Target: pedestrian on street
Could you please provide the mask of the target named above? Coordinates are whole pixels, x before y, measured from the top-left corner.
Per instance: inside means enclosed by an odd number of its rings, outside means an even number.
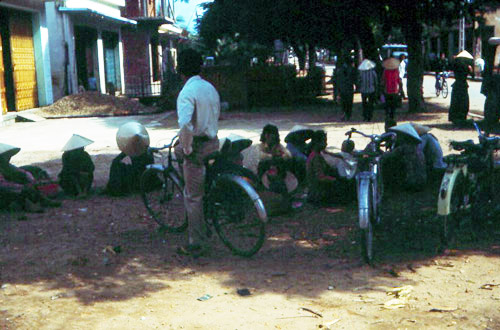
[[[395,119],[395,113],[399,100],[400,95],[399,92],[400,81],[399,70],[399,61],[394,58],[388,58],[383,62],[384,72],[383,70],[382,80],[381,84],[382,84],[385,101],[385,112],[386,110],[385,119],[386,121]]]
[[[354,85],[356,82],[356,71],[353,65],[352,59],[348,56],[345,56],[342,62],[341,66],[338,70],[336,74],[336,83],[340,97],[340,100],[343,112],[343,120],[350,120],[352,112],[353,100],[354,89]]]
[[[466,121],[467,115],[469,111],[469,101],[467,77],[471,72],[470,65],[474,59],[468,52],[464,50],[456,56],[451,64],[451,67],[454,73],[455,81],[452,85],[451,99],[449,113],[449,121],[456,125],[463,125]]]
[[[203,206],[205,171],[204,158],[219,149],[218,130],[218,122],[220,114],[220,97],[214,86],[200,77],[202,58],[198,52],[192,49],[187,49],[179,53],[178,60],[178,69],[182,79],[185,83],[177,99],[177,109],[179,129],[179,143],[175,149],[176,155],[183,165],[183,174],[185,183],[184,196],[188,222],[188,244],[178,249],[178,253],[190,255],[195,257],[206,254],[209,250],[207,239],[207,230],[204,219]]]
[[[359,72],[359,90],[361,94],[362,98],[363,120],[369,122],[372,118],[376,93],[377,85],[377,75],[375,69],[376,66],[374,62],[367,59],[365,59],[358,68]]]
[[[407,60],[405,55],[401,54],[399,58],[400,62],[399,66],[400,86],[399,85],[400,90],[400,94],[402,99],[407,99],[406,95],[404,91],[404,86],[406,85],[407,69]]]

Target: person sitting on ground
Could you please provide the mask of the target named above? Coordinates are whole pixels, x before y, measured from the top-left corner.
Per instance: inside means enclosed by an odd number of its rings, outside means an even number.
[[[140,190],[140,179],[146,168],[146,166],[154,163],[154,157],[152,151],[148,148],[150,142],[148,133],[145,127],[137,122],[130,122],[121,126],[118,131],[116,137],[117,145],[122,152],[113,160],[110,169],[109,179],[106,188],[107,193],[113,196],[123,196]],[[127,157],[129,157],[129,163],[125,163]],[[147,183],[153,185],[154,181]]]
[[[280,138],[278,129],[275,125],[269,124],[263,128],[260,139],[261,143],[251,147],[245,155],[244,160],[246,167],[256,174],[265,190],[259,193],[264,200],[264,203],[269,210],[271,215],[275,215],[287,212],[291,209],[292,203],[292,193],[298,188],[298,181],[295,175],[291,171],[292,166],[291,163],[292,159],[291,154],[280,142]]]
[[[406,123],[395,126],[389,128],[388,131],[396,132],[397,136],[395,145],[392,150],[383,154],[382,159],[382,173],[385,185],[390,189],[395,190],[399,187],[403,187],[408,190],[416,191],[421,190],[425,187],[427,180],[426,164],[425,157],[422,150],[418,147],[421,142],[420,137],[411,124]]]
[[[322,129],[314,132],[312,139],[312,150],[308,158],[306,167],[307,171],[308,192],[308,201],[317,205],[328,205],[334,203],[345,203],[353,200],[355,196],[354,191],[355,186],[353,180],[349,180],[340,176],[336,168],[330,166],[325,159],[322,153],[324,152],[327,146],[327,135]]]
[[[306,179],[306,164],[307,158],[311,151],[311,138],[313,134],[314,130],[308,128],[300,125],[295,125],[291,130],[289,134],[285,137],[286,147],[290,152],[292,156],[291,166],[290,170],[297,178],[300,183],[304,183]]]
[[[7,208],[15,209],[22,208],[29,212],[39,212],[43,211],[42,206],[49,206],[53,207],[62,205],[59,202],[50,200],[37,189],[37,181],[31,172],[22,168],[16,166],[10,163],[10,158],[19,152],[20,148],[5,144],[0,143],[0,209]],[[34,166],[29,166],[34,169],[36,168],[46,173],[46,172]]]
[[[74,133],[73,135],[62,149],[63,153],[62,158],[62,169],[58,176],[59,177],[60,185],[66,195],[78,197],[84,197],[88,194],[93,182],[93,175],[95,167],[89,154],[84,149],[85,146],[90,145],[93,141]]]
[[[428,132],[432,129],[427,126],[414,123],[411,123],[412,125],[419,135],[422,141],[417,147],[423,152],[426,162],[427,177],[430,179],[440,180],[446,169],[447,165],[443,159],[443,152],[438,140],[433,134]]]

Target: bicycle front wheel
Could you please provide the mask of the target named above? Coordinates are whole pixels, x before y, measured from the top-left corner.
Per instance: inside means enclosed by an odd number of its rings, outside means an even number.
[[[265,238],[265,224],[262,218],[262,211],[255,203],[255,196],[252,197],[244,188],[243,186],[232,180],[220,180],[210,192],[210,199],[209,206],[211,210],[210,214],[216,231],[224,244],[236,255],[247,257],[254,255],[263,245]]]
[[[467,199],[466,196],[466,187],[465,178],[463,174],[459,174],[454,184],[449,193],[451,193],[450,204],[450,213],[444,216],[441,236],[441,240],[445,247],[454,242],[456,237],[456,232],[459,226],[461,220],[464,216]]]
[[[448,95],[448,85],[446,81],[443,81],[442,86],[442,97],[446,99]]]
[[[183,190],[177,182],[172,179],[169,175],[158,169],[150,168],[145,171],[141,177],[141,193],[143,201],[149,213],[156,222],[160,225],[162,230],[169,232],[182,232],[186,229],[188,224],[186,211],[184,201]]]
[[[368,203],[368,222],[366,228],[362,228],[360,234],[361,246],[363,259],[369,264],[373,264],[374,254],[373,248],[374,238],[374,231],[373,224],[375,216],[375,211],[374,202],[375,204],[374,195],[374,188],[373,184],[369,184],[367,193]]]

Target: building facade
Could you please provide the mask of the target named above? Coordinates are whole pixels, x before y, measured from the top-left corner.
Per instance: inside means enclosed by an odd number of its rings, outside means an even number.
[[[52,90],[51,67],[49,51],[47,18],[43,2],[39,0],[2,0],[0,6],[0,113],[20,111],[53,103]]]
[[[95,90],[100,92],[113,94],[117,92],[124,92],[123,48],[121,31],[124,26],[135,26],[136,22],[121,16],[121,8],[125,6],[125,0],[67,0],[63,1],[51,1],[45,2],[45,6],[50,36],[50,56],[52,68],[53,94],[55,100],[67,95],[76,93],[80,90]]]
[[[125,93],[130,96],[137,97],[157,96],[161,94],[161,83],[167,70],[175,67],[177,41],[183,31],[175,25],[174,0],[126,0],[126,6],[122,11],[122,15],[137,22],[136,29],[124,28],[122,32],[124,47],[124,64],[126,89]]]

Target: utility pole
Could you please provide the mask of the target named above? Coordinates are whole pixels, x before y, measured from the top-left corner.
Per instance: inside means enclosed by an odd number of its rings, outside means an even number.
[[[465,17],[461,17],[459,21],[459,47],[458,51],[460,52],[464,50],[465,48]]]

